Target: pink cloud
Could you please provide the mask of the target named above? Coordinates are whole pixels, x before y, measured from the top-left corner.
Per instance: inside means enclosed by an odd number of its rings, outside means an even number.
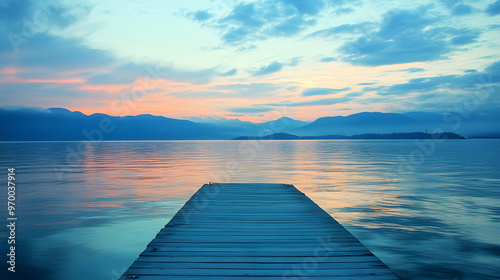
[[[8,66],[1,69],[0,70],[0,75],[13,75],[21,72],[21,70],[17,68]]]
[[[0,83],[53,83],[66,84],[81,83],[85,82],[85,80],[77,78],[69,79],[23,79],[16,77],[10,76],[6,76],[8,77],[1,77],[0,79]]]

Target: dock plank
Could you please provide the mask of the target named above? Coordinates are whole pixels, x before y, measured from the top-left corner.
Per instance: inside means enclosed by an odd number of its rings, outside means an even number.
[[[292,185],[274,184],[210,184],[202,187],[195,193],[150,243],[120,279],[141,279],[148,280],[171,279],[219,279],[223,280],[270,279],[306,279],[321,280],[325,279],[352,280],[363,279],[392,280],[400,278],[396,275],[338,222],[306,196]]]

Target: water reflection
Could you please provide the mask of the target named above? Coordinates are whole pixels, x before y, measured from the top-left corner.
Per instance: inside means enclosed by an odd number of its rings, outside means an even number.
[[[17,168],[19,215],[19,258],[17,279],[115,279],[137,256],[157,232],[202,184],[211,181],[293,183],[350,230],[379,257],[405,279],[496,279],[500,269],[499,214],[500,184],[500,142],[495,140],[447,141],[410,174],[397,174],[398,166],[417,146],[411,141],[270,141],[247,144],[237,141],[102,142],[97,145],[61,142],[0,143],[0,156],[2,167],[13,166]],[[0,249],[7,250],[3,241]],[[0,191],[2,202],[5,194]]]

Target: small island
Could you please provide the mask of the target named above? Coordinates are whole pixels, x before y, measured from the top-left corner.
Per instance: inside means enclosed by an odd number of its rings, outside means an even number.
[[[348,136],[342,135],[335,135],[313,136],[299,136],[286,133],[277,133],[264,136],[242,136],[231,139],[234,140],[328,140],[328,139],[332,140],[353,139],[351,140],[362,139],[381,139],[385,140],[394,139],[467,139],[463,136],[455,133],[448,132],[436,133],[432,134],[420,132],[412,132],[410,133],[400,133],[378,134],[373,133]]]

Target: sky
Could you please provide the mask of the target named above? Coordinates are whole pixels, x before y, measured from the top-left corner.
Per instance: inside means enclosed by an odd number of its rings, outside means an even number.
[[[171,1],[125,1],[7,0],[0,3],[0,103],[4,109],[14,109],[30,106],[46,108],[61,107],[89,114],[104,113],[115,116],[148,114],[185,119],[200,119],[235,118],[252,121],[272,120],[284,116],[309,121],[326,116],[347,115],[362,112],[442,112],[464,108],[482,114],[499,111],[500,105],[500,1],[376,1],[356,0],[352,1],[314,0],[203,1],[199,0]]]

